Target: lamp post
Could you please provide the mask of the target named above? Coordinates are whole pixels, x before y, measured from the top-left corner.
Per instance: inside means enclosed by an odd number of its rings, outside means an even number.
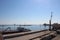
[[[49,21],[49,29],[51,32],[51,25],[52,15],[52,11],[51,13],[51,17]]]

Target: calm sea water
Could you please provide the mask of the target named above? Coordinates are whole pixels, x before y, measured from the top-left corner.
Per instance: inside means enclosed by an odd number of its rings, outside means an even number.
[[[33,31],[35,31],[48,29],[50,28],[47,26],[46,27],[42,25],[34,25],[30,26],[20,26],[21,27],[32,30]],[[17,29],[17,27],[20,27],[18,26],[2,26],[4,27],[0,26],[0,31],[4,31],[5,30],[9,27],[10,29],[7,30],[12,30],[16,31]]]
[[[42,25],[35,25],[31,26],[27,26],[29,27],[25,26],[21,26],[28,29],[32,29],[30,30],[35,31],[42,30],[49,29],[49,27],[47,25],[46,27]]]

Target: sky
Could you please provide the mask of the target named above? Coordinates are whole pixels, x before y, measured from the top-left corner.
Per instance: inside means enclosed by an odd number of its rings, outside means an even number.
[[[52,23],[60,23],[60,0],[0,0],[0,24],[38,24],[49,23],[51,12],[53,12]]]

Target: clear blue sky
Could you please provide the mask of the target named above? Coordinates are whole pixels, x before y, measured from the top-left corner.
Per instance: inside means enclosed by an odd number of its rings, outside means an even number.
[[[51,11],[53,11],[53,16],[52,23],[56,22],[60,23],[60,0],[0,0],[0,24],[37,24],[50,23],[48,22],[50,18],[50,17],[51,13],[50,15]]]

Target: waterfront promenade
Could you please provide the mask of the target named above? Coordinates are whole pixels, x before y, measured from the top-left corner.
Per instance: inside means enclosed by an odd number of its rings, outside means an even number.
[[[48,35],[54,34],[55,33],[47,30],[44,31],[37,31],[33,32],[35,31],[27,32],[19,33],[9,34],[3,35],[3,38],[6,40],[40,40],[43,36]]]
[[[60,35],[57,35],[56,37],[51,40],[60,40]]]

